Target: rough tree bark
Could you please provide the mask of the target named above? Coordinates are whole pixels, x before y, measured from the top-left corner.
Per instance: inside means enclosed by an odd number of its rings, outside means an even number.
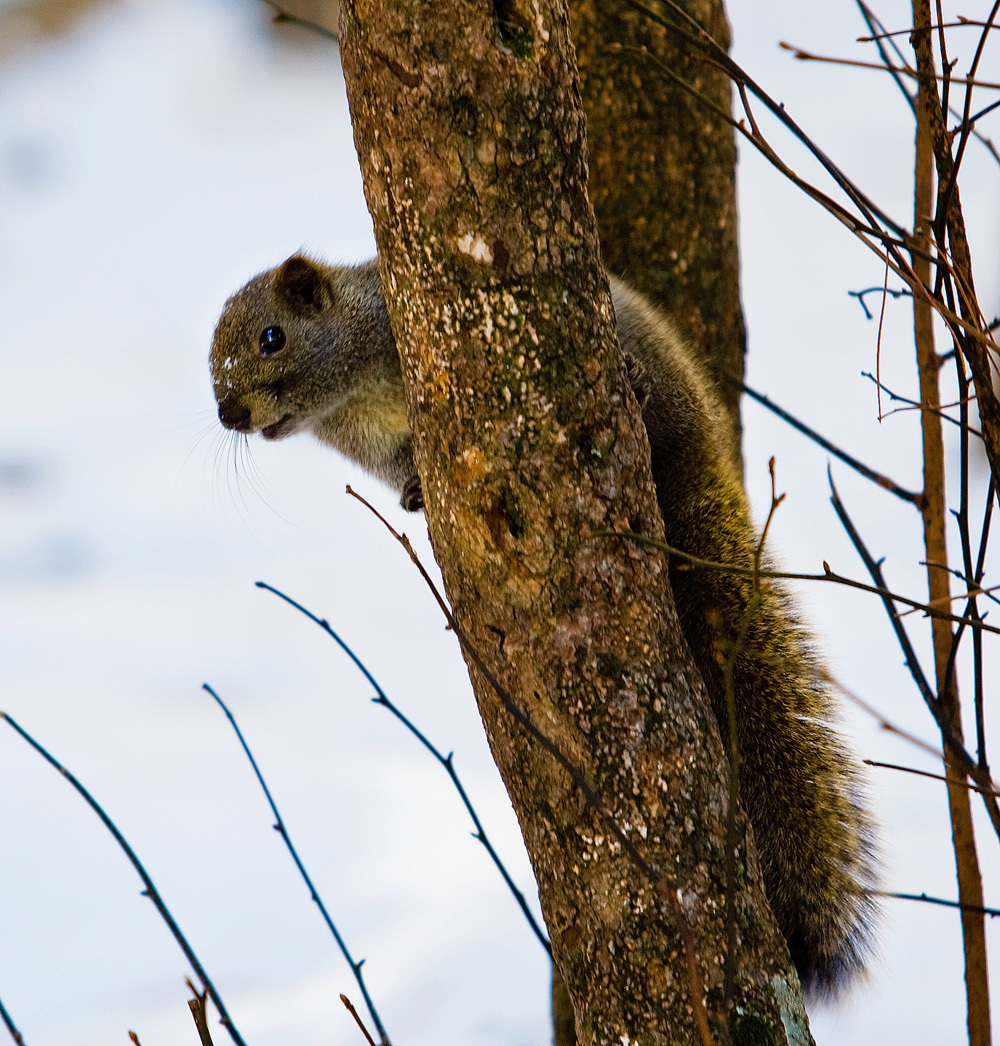
[[[572,36],[577,56],[581,95],[587,123],[589,193],[597,221],[602,256],[608,271],[624,277],[670,314],[716,375],[745,376],[746,334],[740,299],[735,180],[736,150],[733,129],[662,72],[661,62],[724,110],[730,110],[731,84],[725,73],[692,55],[679,38],[621,0],[569,0]],[[681,6],[727,48],[730,32],[722,0],[680,0]],[[572,1011],[563,983],[555,972],[553,986],[554,1046],[573,1046]],[[732,445],[737,466],[742,472],[740,387],[720,377],[716,389],[732,423]]]
[[[660,888],[643,875],[564,769],[507,712],[479,669],[470,672],[493,752],[521,823],[558,964],[567,979],[582,1043],[705,1043],[713,1039],[768,1043],[811,1043],[794,972],[763,895],[752,846],[740,845],[739,949],[733,1009],[721,1013],[727,768],[708,700],[681,638],[661,554],[595,536],[615,528],[662,536],[643,425],[625,381],[587,188],[585,135],[565,5],[559,0],[477,2],[473,0],[352,0],[344,5],[341,26],[343,64],[368,203],[373,216],[390,313],[399,346],[433,546],[460,628],[536,725],[584,772],[631,841],[662,876]],[[712,1031],[699,1023],[698,992],[704,989]],[[680,931],[689,927],[693,954],[685,952]]]

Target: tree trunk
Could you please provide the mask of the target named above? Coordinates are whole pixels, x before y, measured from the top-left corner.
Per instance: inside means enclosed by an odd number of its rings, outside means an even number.
[[[644,429],[624,375],[587,187],[586,143],[567,14],[562,0],[439,3],[426,0],[354,0],[345,4],[341,26],[343,63],[368,204],[373,216],[388,304],[400,353],[431,538],[459,627],[522,710],[584,775],[602,799],[596,806],[559,762],[515,720],[467,655],[489,742],[520,821],[558,965],[565,975],[582,1043],[705,1044],[730,1031],[735,1042],[811,1043],[794,972],[767,905],[744,820],[739,817],[738,965],[731,1021],[722,1004],[727,767],[709,702],[683,642],[661,553],[597,535],[618,528],[663,537]],[[608,813],[637,850],[631,857],[613,833]]]
[[[693,346],[701,351],[714,374],[743,378],[746,335],[740,300],[735,181],[736,145],[731,127],[665,74],[656,59],[725,111],[731,111],[731,83],[726,73],[691,54],[678,37],[619,0],[570,0],[572,34],[578,57],[589,150],[590,195],[597,218],[603,259],[609,271],[621,276],[668,312]],[[681,0],[680,5],[725,48],[730,35],[722,0]],[[717,391],[733,423],[733,446],[740,465],[740,388],[720,377]]]

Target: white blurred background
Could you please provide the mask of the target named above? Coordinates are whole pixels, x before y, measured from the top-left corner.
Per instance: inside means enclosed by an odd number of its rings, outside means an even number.
[[[394,1043],[538,1046],[549,1039],[547,960],[481,848],[445,774],[388,713],[370,704],[371,688],[327,636],[252,582],[264,578],[331,620],[391,696],[455,761],[495,843],[535,903],[529,865],[485,742],[456,645],[403,553],[343,490],[349,481],[407,531],[430,564],[422,517],[405,517],[390,492],[307,438],[262,445],[237,469],[216,421],[205,362],[212,328],[225,297],[250,276],[302,246],[337,262],[373,254],[335,45],[301,31],[272,31],[266,8],[249,0],[129,0],[82,3],[0,4],[0,704],[84,780],[136,848],[252,1046],[355,1044],[361,1041],[337,994],[362,999],[274,831],[270,814],[228,725],[199,685],[211,681],[238,717],[308,868],[364,970]],[[30,1046],[125,1044],[131,1028],[146,1046],[197,1042],[185,1002],[185,962],[116,844],[66,783],[5,726],[0,734],[0,993]],[[877,330],[847,292],[883,283],[880,263],[745,146],[740,146],[740,214],[750,382],[909,488],[920,488],[917,418],[897,413],[879,425],[874,388],[859,372],[874,369]],[[883,74],[798,63],[776,47],[781,38],[820,52],[871,59],[854,4],[729,0],[735,55],[869,192],[904,225],[911,220],[911,118],[900,93]],[[964,1042],[961,936],[955,911],[889,900],[872,982],[812,1016],[820,1044]],[[768,503],[767,459],[774,454],[785,500],[774,525],[774,546],[789,569],[863,572],[828,503],[827,456],[752,403],[744,404],[747,475],[758,511]],[[800,592],[836,674],[888,715],[929,740],[934,738],[879,604],[828,585]],[[887,888],[956,897],[945,796],[936,783],[874,769],[871,794],[884,827]],[[914,510],[834,464],[841,493],[895,588],[924,597],[919,521]],[[968,156],[963,192],[985,310],[1000,312],[997,243],[1000,167],[978,146]],[[882,379],[915,396],[909,301],[888,301],[881,347]],[[863,714],[847,708],[844,726],[862,756],[937,769],[933,760],[883,733]],[[998,842],[975,803],[987,902],[997,904]],[[908,26],[909,4],[884,0],[877,10],[890,29]],[[765,122],[775,144],[798,163],[804,154]],[[927,658],[927,622],[909,618],[912,634]],[[952,34],[964,70],[975,36]],[[999,80],[995,46],[981,68],[984,79]],[[973,476],[981,500],[986,468],[977,461]],[[957,464],[955,430],[946,429],[950,463]],[[1000,139],[1000,114],[981,125]]]

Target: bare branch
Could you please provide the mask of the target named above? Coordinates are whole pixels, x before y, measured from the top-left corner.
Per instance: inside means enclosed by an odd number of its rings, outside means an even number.
[[[205,682],[202,687],[215,701],[223,711],[233,729],[263,791],[275,819],[274,829],[279,833],[324,920],[345,959],[348,963],[357,982],[381,1039],[382,1046],[392,1046],[367,989],[361,969],[365,960],[355,961],[306,870],[291,840],[286,827],[255,759],[231,711],[211,686]]]
[[[130,861],[143,883],[143,894],[148,897],[170,930],[202,985],[218,1010],[221,1022],[237,1046],[246,1046],[217,991],[166,905],[149,875],[130,845],[103,808],[77,778],[60,763],[7,713],[0,711],[0,717],[39,754],[67,780],[97,815]]]
[[[283,592],[264,582],[257,582],[256,587],[273,593],[315,623],[340,646],[362,673],[378,694],[372,700],[386,709],[416,737],[446,771],[472,820],[476,830],[474,836],[484,847],[510,890],[535,935],[551,959],[552,955],[550,942],[535,918],[523,894],[517,886],[488,837],[481,821],[454,767],[453,752],[445,756],[388,697],[363,663],[341,637],[334,631],[325,618],[320,618]]]

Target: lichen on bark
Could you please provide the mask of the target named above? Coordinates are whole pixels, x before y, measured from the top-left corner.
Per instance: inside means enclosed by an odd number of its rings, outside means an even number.
[[[492,750],[515,808],[533,865],[556,960],[567,981],[582,1043],[704,1043],[694,1020],[692,983],[677,919],[691,928],[698,986],[707,993],[711,1018],[721,1027],[726,799],[726,763],[708,701],[680,633],[661,552],[598,536],[616,528],[662,537],[645,433],[625,377],[587,189],[587,150],[567,12],[556,0],[504,0],[503,7],[464,0],[354,0],[345,4],[341,24],[342,56],[368,204],[373,216],[390,316],[402,359],[410,419],[434,549],[460,629],[532,721],[584,775],[601,797],[601,810],[585,800],[577,783],[507,712],[480,670],[469,668]],[[784,1028],[774,983],[797,983],[764,898],[753,849],[741,846],[740,946],[736,1001]],[[661,880],[643,874],[609,830],[608,813]]]

